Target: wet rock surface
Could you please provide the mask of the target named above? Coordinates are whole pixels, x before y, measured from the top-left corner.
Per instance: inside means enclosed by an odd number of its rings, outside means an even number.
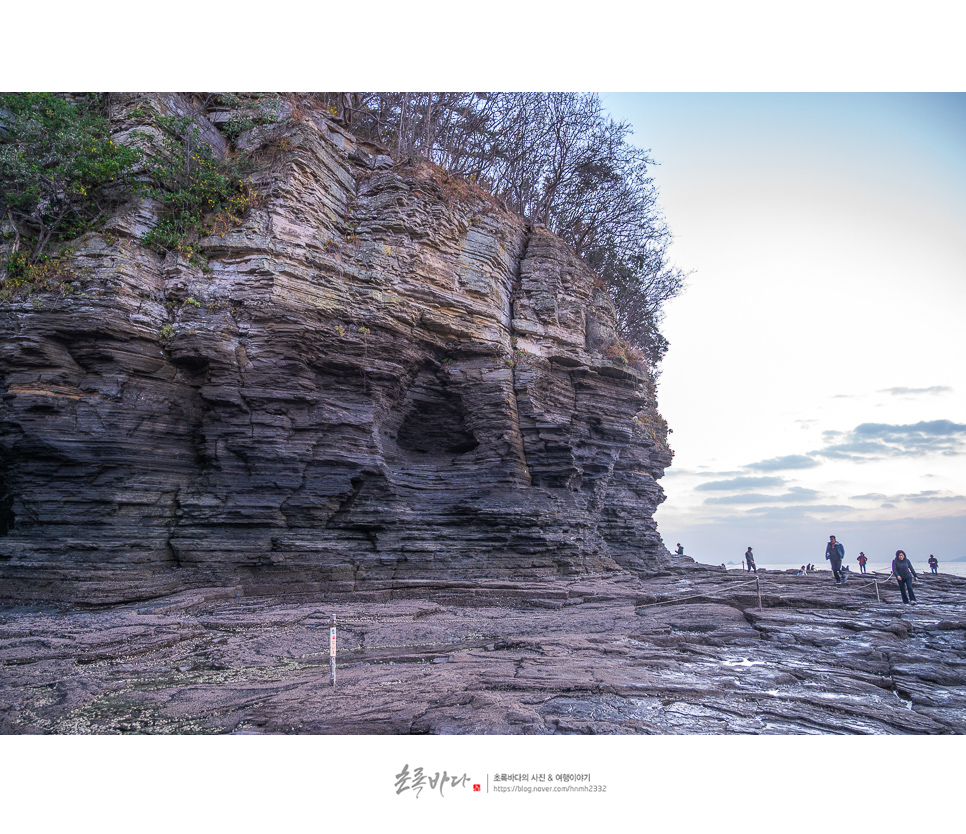
[[[93,609],[47,605],[6,605],[0,612],[0,732],[8,733],[600,734],[962,734],[966,730],[966,578],[926,575],[917,585],[918,606],[903,606],[894,582],[880,584],[878,602],[872,575],[836,588],[828,571],[807,576],[761,571],[758,585],[747,573],[698,567],[665,572],[646,580],[619,571],[605,576],[533,581],[456,581],[371,583],[353,596],[316,592],[278,596],[244,596],[240,587],[198,589],[139,603]],[[328,649],[331,614],[338,621],[337,686],[331,687]]]

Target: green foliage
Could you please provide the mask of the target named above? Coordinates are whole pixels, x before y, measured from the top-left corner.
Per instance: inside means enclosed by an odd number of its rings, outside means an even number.
[[[157,116],[156,121],[160,133],[152,138],[147,167],[152,182],[147,192],[160,201],[162,208],[158,223],[144,238],[145,243],[162,252],[177,251],[191,261],[198,262],[197,243],[199,238],[217,231],[224,233],[239,223],[256,196],[246,178],[249,168],[245,159],[235,156],[218,159],[191,119],[172,116]]]
[[[226,93],[220,96],[221,103],[231,108],[232,112],[228,120],[222,127],[222,132],[230,142],[235,143],[240,135],[254,126],[272,124],[279,122],[281,111],[281,99],[276,95],[265,95],[259,94],[243,97],[236,93]]]
[[[94,95],[80,96],[72,100],[49,93],[0,93],[0,220],[6,219],[13,238],[12,255],[4,266],[8,276],[16,273],[22,278],[27,266],[37,264],[51,241],[70,239],[94,227],[101,218],[122,199],[130,185],[134,169],[140,158],[138,150],[113,142],[109,122],[100,112],[100,100]],[[31,251],[25,262],[19,256],[23,238],[29,239]]]
[[[529,352],[518,348],[514,348],[511,354],[504,357],[504,364],[506,367],[513,368],[525,360],[532,356]]]
[[[74,287],[70,282],[80,277],[66,256],[50,258],[42,253],[34,263],[26,252],[19,251],[12,254],[2,265],[6,274],[0,286],[0,302],[18,298],[25,298],[35,292],[55,292],[65,295],[74,291]]]

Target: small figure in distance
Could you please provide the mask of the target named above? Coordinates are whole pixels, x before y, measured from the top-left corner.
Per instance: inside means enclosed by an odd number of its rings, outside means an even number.
[[[726,570],[727,570],[727,567],[725,563],[722,563],[720,566],[721,569]]]
[[[928,563],[933,574],[938,574],[938,561],[935,556],[931,554],[929,558]]]
[[[682,556],[685,555],[684,550],[684,549],[681,543],[679,543],[678,542],[676,552],[675,550],[676,555]]]
[[[757,573],[757,570],[751,546],[749,546],[745,554],[746,568],[747,571],[753,571]]]
[[[865,552],[861,552],[857,558],[860,568],[860,572],[864,574],[868,571],[866,571],[867,558],[864,553]]]
[[[797,575],[800,576],[806,576],[807,574],[806,566],[803,565]]]
[[[898,582],[902,598],[903,604],[917,604],[912,586],[913,580],[919,578],[911,563],[903,550],[897,550],[895,559],[892,564],[892,572],[891,576],[895,576]]]
[[[830,561],[832,570],[836,585],[843,584],[847,581],[847,577],[842,571],[842,560],[845,554],[844,547],[839,541],[838,543],[834,534],[827,545],[826,552],[826,559]]]

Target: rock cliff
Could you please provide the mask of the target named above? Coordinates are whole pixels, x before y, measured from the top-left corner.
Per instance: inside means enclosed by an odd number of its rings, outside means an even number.
[[[139,242],[156,218],[151,200],[139,200],[75,244],[76,292],[9,301],[0,308],[0,579],[3,597],[105,602],[148,597],[192,586],[238,583],[250,591],[296,585],[343,591],[412,579],[533,578],[618,571],[654,573],[671,564],[652,517],[664,494],[656,482],[671,459],[649,369],[607,357],[616,341],[612,304],[589,270],[560,239],[506,211],[481,189],[425,164],[397,164],[378,147],[361,143],[325,113],[289,103],[282,122],[250,129],[237,142],[259,163],[252,182],[260,197],[241,225],[202,240],[203,268],[170,254],[162,257]],[[118,136],[131,129],[145,102],[166,113],[192,113],[212,146],[225,153],[217,116],[197,114],[186,95],[118,97]]]

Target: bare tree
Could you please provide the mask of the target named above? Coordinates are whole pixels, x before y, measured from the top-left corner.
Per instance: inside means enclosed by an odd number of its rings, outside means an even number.
[[[434,162],[452,173],[478,181],[515,211],[561,235],[598,273],[615,297],[620,337],[642,348],[655,364],[667,348],[658,328],[663,304],[682,290],[686,275],[669,264],[667,252],[671,237],[658,204],[658,192],[647,170],[654,164],[648,153],[629,143],[630,126],[609,119],[596,93],[483,92],[362,93],[322,94],[356,131],[393,149],[399,160],[419,158]]]

